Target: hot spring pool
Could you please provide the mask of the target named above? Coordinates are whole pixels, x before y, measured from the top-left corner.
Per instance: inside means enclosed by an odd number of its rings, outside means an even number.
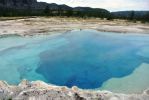
[[[125,34],[112,33],[104,32],[100,32],[92,30],[86,30],[78,31],[74,31],[52,35],[42,35],[30,37],[22,37],[16,36],[10,37],[0,38],[0,80],[4,80],[11,84],[17,84],[23,79],[27,79],[33,81],[37,80],[41,80],[49,83],[61,86],[69,86],[67,87],[77,86],[83,89],[93,89],[108,90],[113,92],[130,93],[139,93],[148,88],[149,88],[149,35]]]

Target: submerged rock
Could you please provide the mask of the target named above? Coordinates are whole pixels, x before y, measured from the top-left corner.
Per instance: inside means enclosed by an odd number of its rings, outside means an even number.
[[[75,86],[75,87],[70,88],[59,86],[50,85],[45,83],[41,81],[30,82],[26,80],[24,80],[17,86],[8,85],[6,82],[2,81],[0,81],[0,100],[4,99],[4,100],[8,99],[21,100],[149,100],[149,90],[144,91],[144,93],[140,94],[130,94],[130,95],[114,93],[106,91],[92,91],[79,89],[79,88]]]

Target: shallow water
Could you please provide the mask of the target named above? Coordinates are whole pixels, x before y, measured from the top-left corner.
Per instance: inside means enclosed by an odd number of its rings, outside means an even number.
[[[149,88],[149,80],[148,76],[149,64],[149,35],[123,34],[112,33],[104,32],[99,32],[92,30],[85,30],[81,31],[73,31],[65,33],[53,35],[26,37],[9,37],[0,39],[0,80],[5,80],[12,84],[17,84],[23,79],[27,79],[32,81],[37,80],[42,80],[49,83],[62,86],[66,86],[70,87],[74,86],[74,85],[84,89],[96,89],[107,90],[115,92],[130,93],[134,93],[142,92],[144,89]],[[137,82],[137,77],[142,80]]]

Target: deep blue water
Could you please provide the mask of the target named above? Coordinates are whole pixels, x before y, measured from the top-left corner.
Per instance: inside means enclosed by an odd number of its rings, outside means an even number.
[[[31,80],[42,80],[49,83],[62,86],[69,86],[67,87],[77,86],[84,89],[93,89],[97,88],[102,87],[103,83],[112,78],[120,78],[128,76],[132,74],[135,69],[139,67],[143,63],[149,63],[149,52],[144,54],[144,52],[140,54],[138,52],[145,48],[148,52],[149,48],[149,35],[134,35],[128,34],[130,35],[115,33],[99,32],[91,30],[84,30],[82,31],[72,31],[67,33],[51,36],[36,37],[22,38],[22,37],[17,40],[18,36],[14,39],[10,38],[10,37],[6,39],[0,40],[0,44],[9,44],[10,47],[0,46],[0,61],[1,59],[0,68],[1,73],[0,79],[5,79],[11,83],[18,83],[20,80],[25,78]],[[11,69],[13,81],[11,78],[7,78],[7,75],[11,75],[10,74],[2,72],[8,70],[3,68],[8,66],[9,69]],[[9,42],[13,44],[11,46]],[[12,42],[15,41],[14,45]],[[14,79],[13,77],[14,74]]]
[[[145,62],[145,59],[137,55],[136,54],[136,53],[142,45],[140,46],[132,44],[129,40],[117,37],[112,37],[104,35],[99,34],[96,32],[90,32],[85,31],[85,32],[76,32],[67,35],[62,38],[69,42],[65,45],[61,47],[61,46],[55,50],[47,50],[43,52],[39,55],[40,57],[40,63],[38,68],[36,71],[41,74],[47,79],[49,83],[53,83],[53,84],[71,87],[75,85],[81,88],[88,89],[99,88],[103,83],[104,82],[111,78],[116,77],[122,77],[126,76],[130,74],[143,62]]]

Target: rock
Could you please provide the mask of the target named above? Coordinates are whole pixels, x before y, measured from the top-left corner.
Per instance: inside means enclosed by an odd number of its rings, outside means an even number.
[[[71,89],[63,86],[64,87],[59,86],[49,85],[47,83],[40,81],[28,82],[30,81],[24,80],[17,86],[14,86],[10,85],[3,81],[0,81],[0,100],[2,99],[7,100],[5,99],[23,100],[59,100],[149,100],[148,90],[147,90],[142,94],[128,94],[130,95],[123,94],[119,94],[106,91],[92,91],[79,89],[79,88],[75,86]]]
[[[66,87],[61,87],[61,91],[67,91],[69,89]]]
[[[29,81],[24,79],[25,80],[21,80],[23,81],[17,86],[24,87],[25,85],[25,87],[29,85],[30,84]]]
[[[79,90],[77,86],[73,86],[72,89],[72,91],[77,92]]]
[[[4,81],[0,81],[0,87],[7,87],[9,85]]]
[[[149,95],[149,89],[147,89],[146,91],[145,89],[145,94]]]

